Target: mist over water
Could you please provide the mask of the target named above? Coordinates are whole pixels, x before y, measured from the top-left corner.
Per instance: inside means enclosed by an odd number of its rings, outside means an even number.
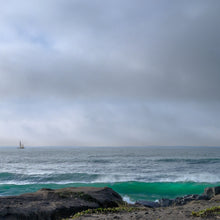
[[[201,193],[206,186],[218,185],[220,182],[220,148],[214,147],[117,147],[110,147],[106,148],[96,147],[59,147],[53,148],[46,147],[34,148],[28,147],[24,150],[20,150],[15,148],[0,148],[0,195],[11,195],[34,191],[43,187],[60,188],[66,186],[110,186],[122,195],[132,199],[155,199],[162,196],[173,197],[180,194]]]

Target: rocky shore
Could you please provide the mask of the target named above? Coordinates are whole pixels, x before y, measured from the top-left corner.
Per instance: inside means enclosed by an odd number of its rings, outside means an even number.
[[[84,187],[74,187],[55,190],[49,189],[42,189],[34,193],[30,193],[17,196],[0,197],[0,219],[9,220],[46,220],[71,219],[70,216],[74,216],[78,219],[85,219],[89,220],[100,219],[106,220],[115,219],[120,219],[124,220],[137,219],[161,220],[178,219],[193,219],[197,220],[201,219],[210,218],[210,211],[208,216],[196,213],[202,210],[213,207],[219,207],[219,211],[211,213],[211,219],[220,219],[220,186],[218,187],[206,188],[202,195],[189,195],[171,200],[172,199],[161,199],[157,202],[145,201],[137,201],[135,205],[126,204],[118,194],[110,188],[106,187],[102,188]],[[80,213],[76,217],[75,213]],[[97,210],[95,213],[91,210]],[[89,209],[91,211],[84,211]]]
[[[200,195],[198,194],[187,195],[182,197],[178,197],[174,199],[169,199],[163,198],[157,201],[158,202],[144,201],[138,201],[137,200],[136,205],[142,205],[146,207],[153,208],[161,207],[176,206],[184,205],[189,202],[194,201],[205,200],[209,200],[213,197],[219,194],[220,194],[220,186],[216,187],[210,187],[205,189],[203,194]]]
[[[0,220],[55,220],[65,218],[70,216],[78,212],[89,209],[101,208],[112,207],[116,207],[123,204],[122,198],[115,192],[110,188],[105,187],[103,188],[81,187],[73,187],[69,188],[66,188],[54,190],[50,189],[42,189],[34,193],[29,193],[18,196],[14,196],[0,197]]]
[[[192,201],[184,205],[172,206],[165,207],[151,208],[139,206],[135,209],[130,211],[122,211],[114,213],[100,214],[87,214],[75,219],[80,220],[136,220],[203,220],[207,219],[208,220],[219,220],[220,218],[220,195],[218,195],[209,200],[202,200]],[[219,207],[217,212],[208,211],[213,209],[213,207]],[[205,210],[204,215],[203,215],[201,210]],[[195,213],[197,215],[192,215]]]

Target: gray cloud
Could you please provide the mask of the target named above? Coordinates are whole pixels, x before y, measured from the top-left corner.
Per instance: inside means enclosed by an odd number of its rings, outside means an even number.
[[[220,93],[219,85],[220,79],[220,48],[219,13],[220,1],[161,1],[157,2],[140,0],[136,2],[130,0],[96,1],[83,0],[67,1],[57,0],[18,2],[12,0],[0,4],[0,98],[2,102],[2,109],[6,112],[13,109],[14,119],[6,120],[10,116],[3,112],[0,120],[10,131],[12,127],[22,127],[22,133],[13,137],[24,136],[27,140],[34,141],[38,144],[50,144],[62,143],[76,145],[175,145],[218,145],[219,139],[217,135],[220,127],[218,116]],[[2,129],[1,143],[11,143],[9,132]],[[51,141],[51,137],[60,132],[62,138]],[[18,110],[20,105],[31,111],[24,110],[25,116]],[[31,115],[35,112],[41,112],[34,120]],[[63,108],[52,108],[62,102]],[[69,123],[66,115],[66,111],[70,112]],[[182,120],[184,114],[188,115],[185,121]],[[197,116],[203,107],[201,117]],[[211,110],[204,107],[210,105]],[[61,120],[54,124],[57,118]],[[78,132],[86,134],[79,136]],[[108,103],[112,108],[106,107]],[[77,116],[83,120],[78,121]],[[45,136],[39,131],[44,131]]]

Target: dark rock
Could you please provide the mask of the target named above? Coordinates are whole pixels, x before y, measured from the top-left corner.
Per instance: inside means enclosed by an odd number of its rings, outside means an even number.
[[[213,197],[214,196],[214,192],[213,187],[207,187],[209,188],[205,188],[204,193],[204,195],[208,197],[209,199]]]
[[[196,200],[208,200],[209,198],[209,197],[205,195],[201,195],[193,194],[191,195],[187,195],[182,197],[178,197],[174,199],[169,199],[163,198],[159,200],[159,202],[144,201],[140,200],[135,203],[137,205],[142,205],[150,208],[165,207],[171,206],[174,205],[184,205],[189,202]]]
[[[174,200],[173,204],[176,205],[185,205],[187,203],[191,201],[197,200],[197,199],[199,195],[195,194],[191,194],[193,195],[187,195],[182,197],[178,197]]]
[[[220,186],[216,186],[218,187],[211,187],[205,188],[204,192],[204,196],[205,195],[210,199],[214,196],[220,194]]]
[[[209,200],[209,197],[207,195],[201,194],[203,195],[198,195],[196,199],[197,200]]]
[[[65,218],[78,212],[84,210],[102,207],[116,207],[124,202],[118,193],[114,192],[111,188],[106,187],[102,188],[84,187],[73,187],[71,188],[65,188],[56,190],[46,189],[42,189],[34,193],[25,194],[18,196],[14,196],[0,197],[0,220],[41,220],[55,220]]]
[[[153,208],[160,207],[160,204],[157,202],[148,201],[142,200],[138,200],[138,202],[137,200],[135,204],[138,205],[142,205],[146,207]]]
[[[220,186],[216,186],[218,187],[214,187],[214,191],[215,195],[216,195],[220,194]]]
[[[163,198],[159,200],[159,203],[161,207],[167,207],[172,205],[173,204],[173,200],[169,199],[168,199]]]
[[[180,206],[178,205],[184,205],[189,202],[197,200],[208,200],[215,196],[216,195],[220,194],[220,186],[216,186],[218,187],[210,187],[205,189],[203,194],[201,195],[195,194],[178,197],[172,200],[173,199],[160,199],[159,202],[143,201],[140,200],[135,203],[137,205],[141,205],[152,208],[162,207],[166,207],[174,205]]]

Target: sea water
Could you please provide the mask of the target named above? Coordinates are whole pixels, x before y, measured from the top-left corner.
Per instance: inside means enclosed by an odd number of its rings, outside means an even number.
[[[27,147],[23,150],[12,147],[0,147],[0,196],[12,195],[16,195],[28,192],[33,192],[41,188],[58,188],[76,186],[91,186],[100,187],[107,186],[112,188],[128,201],[133,202],[140,199],[149,200],[155,200],[161,198],[172,198],[189,194],[197,194],[202,193],[205,187],[220,185],[220,147],[63,147]]]

